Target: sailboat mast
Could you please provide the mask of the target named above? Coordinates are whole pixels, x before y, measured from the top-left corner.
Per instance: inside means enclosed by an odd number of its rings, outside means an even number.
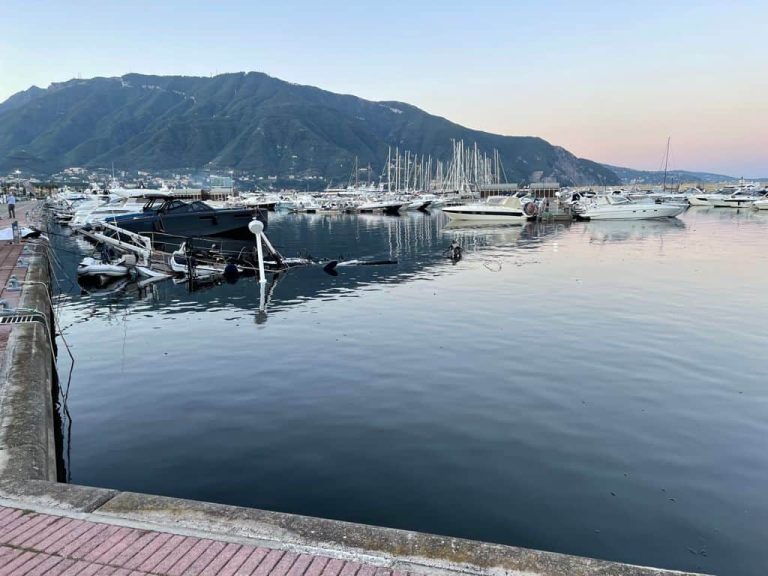
[[[666,149],[664,168],[663,185],[662,192],[666,192],[666,185],[667,177],[668,163],[669,157],[670,141],[671,137],[668,137]]]

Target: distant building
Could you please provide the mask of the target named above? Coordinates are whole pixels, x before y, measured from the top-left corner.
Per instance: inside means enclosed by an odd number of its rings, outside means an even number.
[[[500,183],[498,184],[482,184],[478,186],[481,197],[484,197],[498,195],[513,195],[520,189],[516,183]]]
[[[550,198],[555,196],[560,190],[560,184],[557,182],[538,182],[530,184],[529,189],[534,196],[538,198]]]
[[[226,176],[211,175],[209,180],[211,188],[233,188],[234,183],[232,177]]]

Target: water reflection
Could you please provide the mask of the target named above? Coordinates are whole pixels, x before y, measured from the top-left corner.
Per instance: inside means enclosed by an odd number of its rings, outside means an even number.
[[[662,237],[669,234],[684,232],[687,226],[683,221],[676,218],[661,220],[603,221],[593,221],[582,223],[584,231],[589,234],[590,241],[600,243],[611,242],[621,242],[641,240],[651,237]]]
[[[537,249],[547,239],[566,232],[569,224],[528,223],[523,225],[450,223],[442,214],[413,213],[398,217],[374,215],[321,214],[278,215],[271,220],[270,240],[285,257],[299,256],[325,260],[361,259],[391,261],[389,265],[338,267],[335,275],[326,274],[321,264],[299,267],[268,276],[268,284],[262,288],[256,278],[240,278],[238,282],[191,285],[183,280],[154,283],[137,283],[123,278],[101,288],[89,288],[78,293],[74,290],[64,294],[70,310],[92,310],[94,305],[108,312],[116,306],[162,314],[184,314],[192,309],[205,310],[216,304],[248,311],[258,310],[259,324],[266,321],[267,315],[317,299],[359,297],[359,291],[383,289],[386,285],[459,273],[446,256],[446,249],[454,238],[461,244],[465,254],[492,257]],[[71,274],[80,256],[90,245],[80,238],[55,235],[53,244],[64,250],[61,264],[65,272]]]
[[[380,290],[387,285],[461,272],[446,256],[446,249],[452,240],[459,241],[468,259],[464,265],[470,265],[473,257],[479,258],[486,268],[500,268],[504,259],[539,250],[549,241],[557,251],[557,238],[567,233],[588,234],[590,242],[605,243],[626,242],[686,231],[685,223],[676,219],[661,221],[608,221],[581,223],[527,223],[523,224],[450,222],[441,214],[414,213],[398,217],[374,215],[322,214],[278,215],[271,220],[270,239],[284,256],[300,256],[318,259],[385,259],[396,263],[377,266],[354,266],[338,268],[338,275],[327,275],[320,265],[297,268],[269,276],[266,286],[260,286],[256,278],[243,278],[232,284],[191,285],[185,281],[145,283],[122,279],[102,288],[90,288],[79,293],[74,289],[63,295],[71,311],[85,311],[77,321],[87,321],[95,306],[107,314],[116,308],[151,312],[166,315],[183,314],[193,310],[210,310],[213,305],[254,312],[259,324],[266,322],[268,315],[315,300],[356,297],[363,291]],[[63,274],[72,274],[81,253],[91,248],[82,238],[53,235],[53,244],[63,249],[60,260]]]

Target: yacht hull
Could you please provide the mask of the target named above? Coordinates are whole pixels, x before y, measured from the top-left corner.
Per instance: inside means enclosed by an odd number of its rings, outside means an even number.
[[[705,196],[689,196],[687,199],[689,204],[692,206],[712,206],[712,200]]]
[[[599,206],[587,209],[579,215],[580,218],[590,220],[636,220],[666,218],[673,218],[683,213],[687,207],[682,205],[666,204],[637,204],[633,205],[615,205]]]
[[[755,201],[755,198],[726,198],[721,200],[717,200],[712,203],[713,206],[717,208],[743,208],[752,206]]]
[[[497,208],[490,210],[486,207],[479,206],[475,207],[471,206],[455,206],[453,207],[444,207],[443,212],[452,220],[477,221],[493,221],[497,222],[501,221],[518,222],[526,221],[528,218],[522,211],[513,209],[505,210],[501,208]]]

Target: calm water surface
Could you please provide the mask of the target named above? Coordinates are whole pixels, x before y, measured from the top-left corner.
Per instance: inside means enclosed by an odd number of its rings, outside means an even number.
[[[336,278],[316,268],[295,269],[269,284],[267,312],[259,312],[259,284],[251,279],[192,293],[168,280],[140,293],[134,287],[113,295],[82,295],[60,273],[60,321],[76,358],[68,404],[72,420],[68,465],[72,482],[397,527],[642,564],[741,576],[763,576],[768,570],[768,324],[768,213],[693,208],[675,222],[579,222],[571,225],[451,228],[442,214],[397,216],[276,216],[270,222],[270,237],[285,255],[399,258],[395,266],[340,268]],[[73,277],[78,245],[73,239],[55,236],[65,273]],[[455,266],[441,254],[455,236],[465,245],[465,258]],[[59,369],[70,369],[64,354]]]

